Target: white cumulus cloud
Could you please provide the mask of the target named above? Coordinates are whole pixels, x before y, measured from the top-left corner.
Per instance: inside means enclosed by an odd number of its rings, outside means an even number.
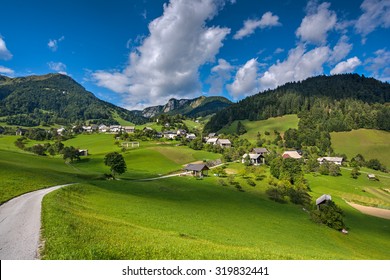
[[[14,70],[11,69],[0,65],[0,74],[11,75],[15,74],[14,73]]]
[[[54,52],[58,50],[58,43],[64,40],[66,38],[63,36],[58,39],[50,39],[48,43],[48,45],[49,49],[53,51]]]
[[[335,28],[337,21],[337,17],[336,12],[329,10],[331,3],[325,2],[317,6],[315,1],[309,1],[307,9],[308,13],[303,19],[299,28],[297,29],[296,34],[303,42],[307,42],[315,44],[325,44],[327,39],[327,35],[329,31]]]
[[[249,19],[244,22],[244,26],[239,30],[237,32],[233,37],[234,39],[238,40],[250,35],[254,33],[257,28],[259,28],[263,29],[269,27],[282,25],[279,21],[279,17],[277,15],[273,15],[271,12],[267,12],[263,14],[263,15],[260,20],[255,20]]]
[[[56,62],[50,61],[52,62],[47,63],[50,69],[57,72],[65,72],[67,67],[66,66],[64,63],[60,62]]]
[[[6,44],[2,37],[0,35],[0,59],[4,60],[8,60],[12,59],[13,56],[9,50],[7,49]]]
[[[197,96],[201,91],[201,86],[199,80],[199,68],[206,63],[214,61],[216,56],[223,44],[225,37],[230,33],[230,29],[217,26],[207,26],[207,22],[217,14],[224,3],[223,1],[203,0],[192,1],[182,0],[172,0],[164,6],[164,14],[151,22],[148,27],[150,33],[135,50],[130,53],[128,65],[123,71],[98,71],[92,74],[98,85],[106,87],[119,93],[123,93],[123,104],[129,108],[140,108],[147,106],[165,103],[168,98],[174,97],[179,98]]]
[[[324,64],[329,58],[331,54],[331,51],[328,46],[318,47],[306,52],[304,45],[299,45],[295,48],[290,50],[287,59],[281,62],[279,61],[268,69],[262,76],[259,81],[261,90],[272,89],[291,81],[299,81],[315,75],[322,74]]]
[[[364,62],[366,66],[365,68],[372,73],[372,76],[379,80],[386,81],[390,82],[390,52],[385,49],[380,49],[375,52],[375,56],[367,58]]]
[[[244,63],[246,64],[239,68],[235,76],[234,80],[232,84],[227,85],[227,89],[233,98],[236,99],[256,93],[258,90],[258,70],[259,66],[257,61],[258,60],[254,58]]]
[[[361,62],[357,56],[348,59],[348,60],[338,63],[330,72],[331,75],[346,73],[352,73],[355,69],[357,66],[361,65]]]
[[[211,74],[207,81],[210,86],[209,93],[212,94],[222,94],[225,83],[231,79],[231,73],[234,68],[230,63],[223,59],[219,59],[218,64],[211,69]]]
[[[331,56],[329,59],[329,63],[334,65],[343,59],[349,54],[352,49],[353,45],[349,43],[348,42],[348,37],[345,35],[343,35],[339,40],[335,46],[333,47]]]
[[[365,42],[365,36],[374,31],[377,27],[390,28],[390,0],[364,0],[360,7],[363,13],[359,18],[356,23],[355,27],[357,32],[363,36],[363,42]]]

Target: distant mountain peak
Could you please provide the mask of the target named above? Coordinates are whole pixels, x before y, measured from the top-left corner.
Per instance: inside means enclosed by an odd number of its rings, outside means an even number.
[[[193,117],[203,116],[213,114],[231,105],[233,103],[226,98],[218,96],[212,96],[208,97],[204,96],[202,96],[192,99],[182,99],[170,98],[165,105],[160,105],[148,107],[142,110],[142,116],[149,118],[163,114],[168,114],[172,115],[176,114],[180,114],[188,116]]]

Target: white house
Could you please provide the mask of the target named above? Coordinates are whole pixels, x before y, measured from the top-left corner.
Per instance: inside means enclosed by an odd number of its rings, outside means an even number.
[[[337,165],[341,165],[343,160],[343,158],[341,157],[321,157],[316,160],[321,164],[325,162],[331,162],[336,164]]]
[[[135,129],[135,127],[133,126],[125,126],[122,128],[124,132],[129,133],[134,133]]]
[[[248,157],[249,155],[249,160],[251,164],[256,165],[258,165],[264,163],[264,157],[260,154],[248,153],[250,154],[244,154],[242,157],[242,163],[245,163],[247,159],[248,161]]]
[[[171,139],[175,139],[177,137],[177,133],[176,132],[168,131],[166,132],[164,132],[164,138]]]
[[[66,130],[66,129],[62,127],[58,129],[57,130],[57,134],[62,135],[63,135],[63,134]]]
[[[111,125],[109,129],[111,133],[112,132],[115,133],[120,132],[122,127],[119,125]]]
[[[195,139],[196,137],[196,135],[192,133],[190,133],[186,135],[186,139],[191,140]]]
[[[231,147],[231,143],[229,139],[218,139],[216,144],[221,146],[223,148],[229,148]]]
[[[109,127],[105,126],[107,125],[102,124],[100,126],[99,124],[98,130],[99,128],[99,132],[104,133],[108,131],[109,129]]]
[[[92,127],[90,126],[82,126],[83,131],[86,132],[90,132],[88,133],[92,132]]]
[[[216,145],[218,140],[218,138],[209,138],[208,140],[207,138],[206,144]]]
[[[185,131],[187,130],[182,129],[178,129],[177,131],[177,135],[180,136],[185,136],[187,132]]]

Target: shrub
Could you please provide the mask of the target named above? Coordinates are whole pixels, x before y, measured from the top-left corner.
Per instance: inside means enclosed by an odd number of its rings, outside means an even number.
[[[345,224],[343,220],[343,212],[334,202],[330,200],[323,204],[319,205],[319,209],[317,209],[311,212],[311,217],[314,222],[323,224],[329,227],[337,230],[341,230],[345,228]]]
[[[270,199],[279,203],[286,203],[285,196],[283,191],[276,187],[271,187],[266,190],[266,193]]]
[[[257,186],[256,185],[256,184],[252,179],[248,178],[246,181],[248,185],[252,186],[253,187]]]

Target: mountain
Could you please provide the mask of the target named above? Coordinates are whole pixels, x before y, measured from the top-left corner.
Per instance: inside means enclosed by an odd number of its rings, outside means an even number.
[[[57,74],[48,74],[40,76],[31,76],[15,78],[0,76],[0,117],[6,117],[5,120],[8,124],[31,126],[54,123],[63,124],[70,124],[78,121],[83,122],[87,120],[94,120],[109,123],[116,123],[115,118],[119,117],[125,120],[135,123],[143,123],[148,120],[141,116],[139,112],[133,112],[119,107],[107,102],[100,100],[70,77],[65,75]]]
[[[210,115],[230,106],[232,103],[231,101],[223,97],[218,96],[214,96],[208,97],[203,96],[193,99],[176,99],[172,98],[166,103],[168,104],[149,107],[144,109],[141,114],[144,117],[148,118],[156,116],[163,114],[167,114],[172,115],[180,114],[191,117],[196,117]]]
[[[327,131],[343,131],[360,128],[372,128],[390,130],[390,84],[355,74],[340,74],[342,75],[312,77],[300,82],[291,82],[272,90],[268,90],[246,98],[219,112],[211,118],[204,128],[206,132],[217,131],[236,120],[260,120],[287,114],[311,115],[305,118],[305,125],[321,125],[321,128]]]

